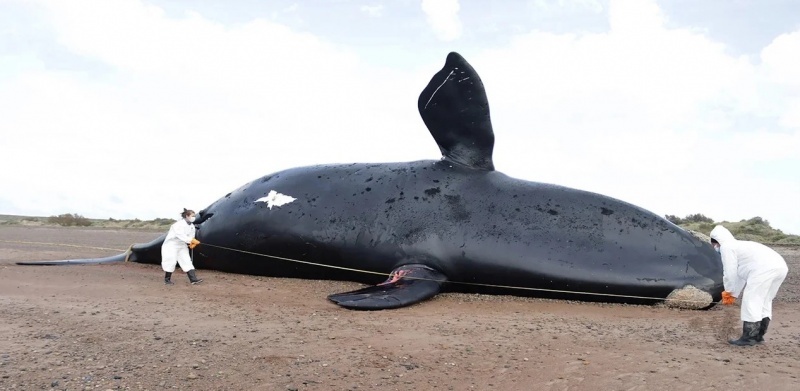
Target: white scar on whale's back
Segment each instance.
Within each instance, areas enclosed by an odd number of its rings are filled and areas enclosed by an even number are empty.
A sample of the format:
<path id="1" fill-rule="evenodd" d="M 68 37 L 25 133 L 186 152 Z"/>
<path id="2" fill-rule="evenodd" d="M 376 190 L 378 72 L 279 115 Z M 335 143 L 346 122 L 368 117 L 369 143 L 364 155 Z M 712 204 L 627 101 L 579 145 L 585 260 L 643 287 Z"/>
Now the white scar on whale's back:
<path id="1" fill-rule="evenodd" d="M 271 190 L 266 197 L 259 198 L 254 202 L 266 202 L 270 210 L 274 206 L 281 206 L 292 202 L 296 200 L 296 198 L 283 194 L 279 193 L 274 190 Z"/>
<path id="2" fill-rule="evenodd" d="M 443 85 L 448 81 L 450 76 L 455 72 L 455 70 L 451 70 L 451 72 L 446 76 L 444 80 L 434 91 L 426 103 L 424 107 L 425 110 L 434 96 Z"/>

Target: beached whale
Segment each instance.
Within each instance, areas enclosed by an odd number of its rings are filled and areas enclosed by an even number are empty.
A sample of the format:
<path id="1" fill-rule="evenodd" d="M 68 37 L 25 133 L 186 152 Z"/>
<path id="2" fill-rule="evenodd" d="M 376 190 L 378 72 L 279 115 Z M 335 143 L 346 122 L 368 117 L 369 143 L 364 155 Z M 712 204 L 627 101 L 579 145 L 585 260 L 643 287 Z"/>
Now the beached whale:
<path id="1" fill-rule="evenodd" d="M 266 276 L 357 281 L 374 285 L 354 292 L 329 295 L 329 299 L 343 307 L 355 309 L 390 309 L 417 303 L 444 291 L 519 295 L 593 301 L 637 303 L 655 303 L 685 291 L 701 292 L 692 308 L 707 308 L 719 300 L 723 289 L 721 263 L 713 248 L 660 216 L 629 203 L 594 193 L 556 185 L 515 179 L 494 170 L 492 158 L 494 139 L 486 93 L 477 72 L 457 53 L 449 53 L 443 68 L 435 74 L 418 99 L 419 112 L 442 153 L 442 159 L 395 163 L 322 165 L 289 169 L 259 178 L 233 191 L 198 213 L 196 223 L 201 244 L 194 251 L 194 264 L 199 268 Z M 95 263 L 127 260 L 159 264 L 162 236 L 150 243 L 134 245 L 128 253 L 94 260 L 50 261 L 35 264 Z"/>

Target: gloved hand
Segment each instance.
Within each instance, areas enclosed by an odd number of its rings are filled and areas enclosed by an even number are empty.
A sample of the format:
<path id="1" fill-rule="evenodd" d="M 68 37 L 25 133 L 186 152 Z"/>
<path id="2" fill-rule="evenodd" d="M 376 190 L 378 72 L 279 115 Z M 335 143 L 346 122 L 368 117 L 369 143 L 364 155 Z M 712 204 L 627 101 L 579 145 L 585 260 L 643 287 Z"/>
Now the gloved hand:
<path id="1" fill-rule="evenodd" d="M 722 304 L 725 305 L 730 305 L 734 304 L 735 300 L 735 298 L 730 292 L 724 291 L 722 293 Z"/>
<path id="2" fill-rule="evenodd" d="M 200 242 L 198 240 L 194 239 L 192 239 L 189 245 L 190 250 L 191 249 L 194 249 L 196 246 L 200 244 Z"/>

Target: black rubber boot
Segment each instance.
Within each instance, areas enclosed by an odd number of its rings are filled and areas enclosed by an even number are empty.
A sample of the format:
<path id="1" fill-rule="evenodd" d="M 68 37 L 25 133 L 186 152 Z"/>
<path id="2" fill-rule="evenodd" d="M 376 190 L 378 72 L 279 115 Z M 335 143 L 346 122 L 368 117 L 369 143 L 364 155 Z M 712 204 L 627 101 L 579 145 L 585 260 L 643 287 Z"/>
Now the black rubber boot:
<path id="1" fill-rule="evenodd" d="M 729 343 L 734 345 L 741 346 L 752 346 L 758 344 L 757 338 L 760 332 L 761 326 L 761 322 L 748 322 L 744 321 L 743 324 L 743 331 L 742 335 L 739 339 L 735 340 L 729 340 Z"/>
<path id="2" fill-rule="evenodd" d="M 770 321 L 770 317 L 763 317 L 760 323 L 760 327 L 759 332 L 756 338 L 757 343 L 763 343 L 764 341 L 764 336 L 767 332 Z"/>
<path id="3" fill-rule="evenodd" d="M 195 272 L 195 269 L 193 269 L 187 272 L 187 274 L 189 279 L 192 284 L 198 284 L 202 282 L 203 281 L 202 279 L 198 279 Z"/>
<path id="4" fill-rule="evenodd" d="M 172 273 L 170 272 L 165 272 L 164 283 L 167 285 L 173 285 L 175 284 L 171 281 L 171 277 Z"/>

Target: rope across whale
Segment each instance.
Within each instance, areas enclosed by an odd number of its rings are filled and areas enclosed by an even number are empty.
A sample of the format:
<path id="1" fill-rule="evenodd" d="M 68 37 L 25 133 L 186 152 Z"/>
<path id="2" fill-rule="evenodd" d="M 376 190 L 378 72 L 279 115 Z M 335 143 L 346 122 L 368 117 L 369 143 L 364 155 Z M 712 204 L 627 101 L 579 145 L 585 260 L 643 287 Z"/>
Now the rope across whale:
<path id="1" fill-rule="evenodd" d="M 456 284 L 515 290 L 521 290 L 568 294 L 622 298 L 645 300 L 664 301 L 691 303 L 699 303 L 708 305 L 713 304 L 718 304 L 721 302 L 711 302 L 695 300 L 668 298 L 616 294 L 565 290 L 561 290 L 527 287 L 454 281 L 441 281 L 411 276 L 402 276 L 408 279 L 426 280 L 438 282 L 445 282 L 451 284 Z M 319 263 L 253 252 L 206 243 L 204 241 L 203 246 L 213 247 L 219 249 L 262 257 L 326 268 L 369 274 L 384 276 L 389 278 L 394 277 L 392 273 L 379 272 Z M 39 245 L 47 245 L 89 249 L 117 251 L 125 251 L 127 255 L 131 253 L 131 246 L 126 250 L 113 248 L 77 245 L 60 243 L 0 240 L 0 242 L 9 243 Z M 128 256 L 124 259 L 128 262 Z"/>

